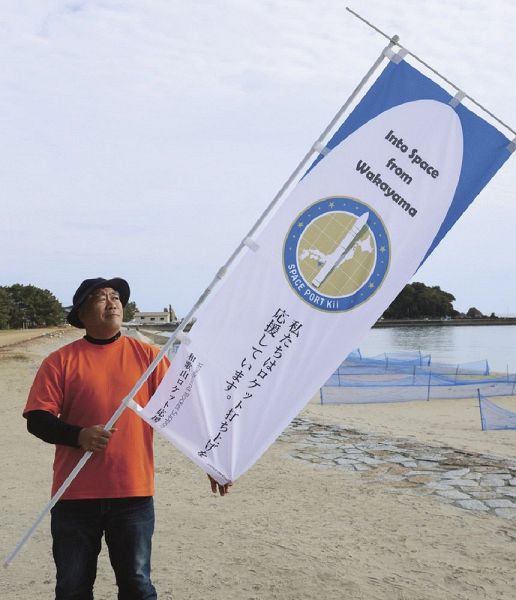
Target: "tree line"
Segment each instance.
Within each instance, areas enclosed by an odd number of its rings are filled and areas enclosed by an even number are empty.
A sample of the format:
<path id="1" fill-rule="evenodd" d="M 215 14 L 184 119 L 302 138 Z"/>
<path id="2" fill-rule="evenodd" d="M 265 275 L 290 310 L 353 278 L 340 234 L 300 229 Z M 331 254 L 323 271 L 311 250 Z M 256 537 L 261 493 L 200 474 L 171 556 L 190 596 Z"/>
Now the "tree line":
<path id="1" fill-rule="evenodd" d="M 49 290 L 30 285 L 13 284 L 15 285 L 0 287 L 0 329 L 12 328 L 16 329 L 53 326 L 62 324 L 64 319 L 64 312 L 61 304 Z"/>
<path id="2" fill-rule="evenodd" d="M 477 318 L 485 317 L 477 308 L 471 307 L 464 316 L 453 308 L 453 304 L 455 297 L 450 293 L 443 290 L 438 286 L 427 286 L 423 283 L 419 282 L 414 282 L 406 285 L 400 293 L 390 305 L 383 314 L 383 319 L 389 319 L 454 318 L 458 317 Z M 489 318 L 496 318 L 493 312 Z"/>
<path id="3" fill-rule="evenodd" d="M 62 305 L 51 291 L 31 285 L 14 284 L 10 286 L 0 286 L 0 329 L 14 329 L 56 326 L 65 324 L 65 311 Z M 135 302 L 129 302 L 124 309 L 124 321 L 130 321 L 138 310 Z"/>

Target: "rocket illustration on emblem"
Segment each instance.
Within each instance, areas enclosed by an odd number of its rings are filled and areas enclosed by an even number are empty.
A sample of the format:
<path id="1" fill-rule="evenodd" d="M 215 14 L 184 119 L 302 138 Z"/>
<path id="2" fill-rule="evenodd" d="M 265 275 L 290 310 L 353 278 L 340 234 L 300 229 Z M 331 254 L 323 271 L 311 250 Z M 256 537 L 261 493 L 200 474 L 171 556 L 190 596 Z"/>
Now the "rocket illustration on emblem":
<path id="1" fill-rule="evenodd" d="M 357 219 L 345 235 L 334 251 L 328 255 L 324 264 L 320 270 L 314 278 L 312 282 L 313 287 L 317 288 L 323 283 L 330 273 L 342 260 L 345 256 L 353 247 L 367 225 L 367 221 L 369 217 L 369 211 L 357 218 Z"/>

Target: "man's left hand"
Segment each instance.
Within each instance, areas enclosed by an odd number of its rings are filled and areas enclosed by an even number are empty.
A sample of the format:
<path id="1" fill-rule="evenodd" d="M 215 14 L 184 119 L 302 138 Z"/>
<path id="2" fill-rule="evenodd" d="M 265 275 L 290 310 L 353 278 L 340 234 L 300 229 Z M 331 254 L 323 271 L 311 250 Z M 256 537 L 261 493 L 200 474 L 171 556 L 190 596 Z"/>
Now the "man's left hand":
<path id="1" fill-rule="evenodd" d="M 221 496 L 223 496 L 229 493 L 229 489 L 232 485 L 232 483 L 223 484 L 219 484 L 215 479 L 208 474 L 207 475 L 210 481 L 211 486 L 211 490 L 215 495 L 217 492 L 217 488 L 220 495 Z"/>

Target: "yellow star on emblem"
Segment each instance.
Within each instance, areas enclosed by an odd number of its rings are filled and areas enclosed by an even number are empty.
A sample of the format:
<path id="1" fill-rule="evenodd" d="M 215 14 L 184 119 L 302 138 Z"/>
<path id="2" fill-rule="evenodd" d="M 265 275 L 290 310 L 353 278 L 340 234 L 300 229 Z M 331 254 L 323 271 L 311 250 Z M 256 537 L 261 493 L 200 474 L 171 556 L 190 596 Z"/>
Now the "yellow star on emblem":
<path id="1" fill-rule="evenodd" d="M 334 208 L 335 207 L 335 203 L 334 202 L 330 202 L 329 205 L 330 208 Z"/>
<path id="2" fill-rule="evenodd" d="M 302 228 L 304 226 L 303 222 L 299 222 L 298 225 L 299 228 Z"/>
<path id="3" fill-rule="evenodd" d="M 385 246 L 381 246 L 380 248 L 380 252 L 384 253 L 386 250 Z"/>
<path id="4" fill-rule="evenodd" d="M 371 289 L 375 287 L 375 284 L 371 282 L 369 285 L 369 289 L 370 287 Z"/>

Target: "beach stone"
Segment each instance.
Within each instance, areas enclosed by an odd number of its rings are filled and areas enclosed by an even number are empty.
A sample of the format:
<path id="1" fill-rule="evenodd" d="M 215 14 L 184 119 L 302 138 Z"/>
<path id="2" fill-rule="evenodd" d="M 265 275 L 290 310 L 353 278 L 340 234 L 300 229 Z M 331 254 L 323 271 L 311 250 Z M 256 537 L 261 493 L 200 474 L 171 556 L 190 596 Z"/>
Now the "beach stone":
<path id="1" fill-rule="evenodd" d="M 511 519 L 515 519 L 516 517 L 516 508 L 496 508 L 494 512 L 497 514 L 495 515 L 505 518 Z"/>
<path id="2" fill-rule="evenodd" d="M 413 461 L 405 461 L 401 463 L 404 467 L 409 468 L 415 468 L 417 467 L 417 463 Z"/>
<path id="3" fill-rule="evenodd" d="M 330 449 L 334 449 L 336 444 L 332 442 L 318 442 L 318 447 L 322 449 L 326 448 Z"/>
<path id="4" fill-rule="evenodd" d="M 477 481 L 465 479 L 448 479 L 443 481 L 449 481 L 449 485 L 455 486 L 466 487 L 477 487 L 480 485 Z"/>
<path id="5" fill-rule="evenodd" d="M 510 479 L 508 483 L 509 483 L 510 486 L 516 486 L 516 478 L 511 478 L 513 479 Z"/>
<path id="6" fill-rule="evenodd" d="M 330 460 L 334 460 L 342 457 L 342 453 L 340 452 L 324 452 L 319 454 L 320 457 L 326 459 Z"/>
<path id="7" fill-rule="evenodd" d="M 367 457 L 363 457 L 362 459 L 361 457 L 361 462 L 368 465 L 375 465 L 384 464 L 384 461 L 378 459 Z"/>
<path id="8" fill-rule="evenodd" d="M 475 470 L 480 473 L 483 474 L 495 474 L 498 472 L 494 470 L 492 466 L 482 465 L 484 464 L 478 464 L 480 465 L 475 465 Z"/>
<path id="9" fill-rule="evenodd" d="M 370 467 L 364 464 L 359 463 L 354 465 L 354 469 L 357 471 L 366 471 L 370 470 Z"/>
<path id="10" fill-rule="evenodd" d="M 419 461 L 423 461 L 428 462 L 431 464 L 436 462 L 440 462 L 442 459 L 442 455 L 438 454 L 437 454 L 415 453 L 415 458 Z"/>
<path id="11" fill-rule="evenodd" d="M 484 503 L 478 500 L 460 500 L 455 503 L 461 507 L 469 510 L 488 511 L 489 509 Z M 503 510 L 502 508 L 497 510 Z"/>
<path id="12" fill-rule="evenodd" d="M 297 450 L 300 451 L 313 451 L 314 447 L 317 447 L 313 445 L 315 444 L 305 444 L 301 445 L 298 445 Z"/>
<path id="13" fill-rule="evenodd" d="M 498 499 L 491 499 L 485 500 L 485 504 L 492 508 L 516 508 L 516 506 L 511 500 L 496 498 Z"/>
<path id="14" fill-rule="evenodd" d="M 470 496 L 456 490 L 451 489 L 449 490 L 438 490 L 436 493 L 440 496 L 453 500 L 471 500 Z"/>
<path id="15" fill-rule="evenodd" d="M 508 496 L 515 497 L 516 499 L 516 489 L 513 487 L 506 486 L 508 487 L 500 487 L 496 488 L 496 492 L 501 496 Z"/>
<path id="16" fill-rule="evenodd" d="M 464 468 L 466 469 L 461 469 L 448 471 L 442 474 L 442 477 L 448 479 L 454 479 L 459 478 L 469 473 L 471 469 L 467 468 Z"/>
<path id="17" fill-rule="evenodd" d="M 437 460 L 434 462 L 430 462 L 426 460 L 421 460 L 416 457 L 417 459 L 417 466 L 418 468 L 422 468 L 435 469 L 439 461 Z"/>
<path id="18" fill-rule="evenodd" d="M 488 485 L 494 487 L 500 487 L 505 485 L 505 479 L 500 476 L 499 474 L 493 475 L 486 474 L 488 475 L 483 475 L 481 479 L 483 485 Z"/>
<path id="19" fill-rule="evenodd" d="M 355 445 L 357 448 L 371 450 L 376 450 L 383 447 L 381 444 L 377 443 L 376 435 L 372 434 L 366 437 L 362 436 L 362 437 Z"/>
<path id="20" fill-rule="evenodd" d="M 437 481 L 437 482 L 434 481 L 427 484 L 427 487 L 437 490 L 452 490 L 453 488 L 449 485 L 441 481 Z"/>
<path id="21" fill-rule="evenodd" d="M 395 454 L 393 455 L 385 458 L 386 462 L 389 462 L 402 464 L 402 463 L 407 461 L 408 457 L 400 454 Z"/>
<path id="22" fill-rule="evenodd" d="M 383 443 L 378 443 L 376 444 L 371 444 L 369 445 L 369 449 L 370 451 L 385 453 L 397 453 L 399 452 L 399 448 L 395 446 Z"/>
<path id="23" fill-rule="evenodd" d="M 475 490 L 471 488 L 468 488 L 468 493 L 473 497 L 480 500 L 485 500 L 489 499 L 489 500 L 498 498 L 499 496 L 496 492 L 492 491 L 488 491 L 482 490 L 481 491 Z"/>

